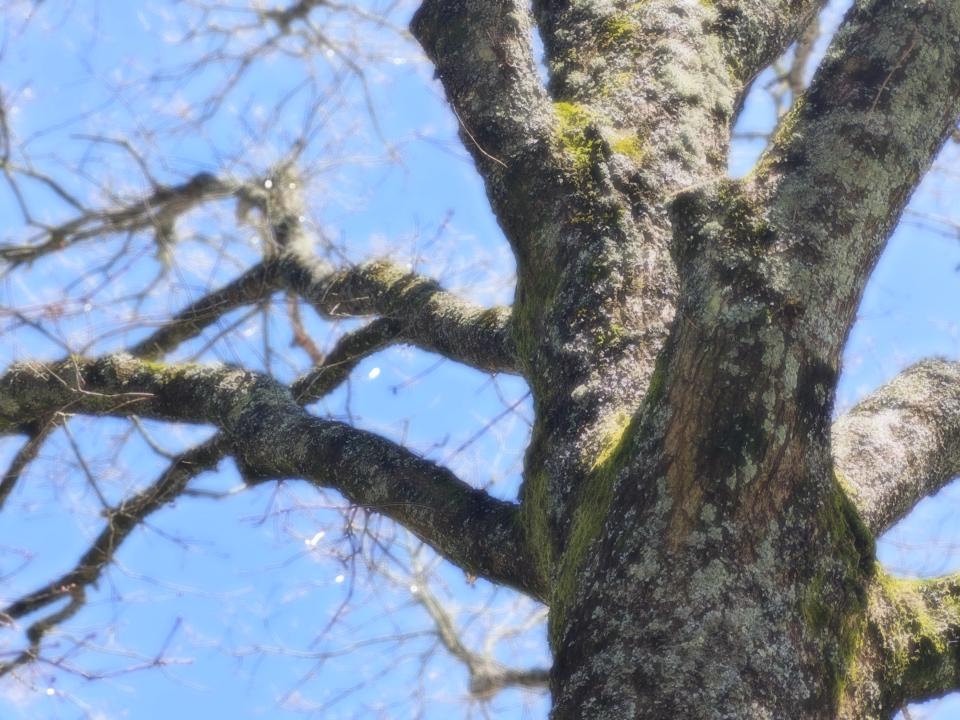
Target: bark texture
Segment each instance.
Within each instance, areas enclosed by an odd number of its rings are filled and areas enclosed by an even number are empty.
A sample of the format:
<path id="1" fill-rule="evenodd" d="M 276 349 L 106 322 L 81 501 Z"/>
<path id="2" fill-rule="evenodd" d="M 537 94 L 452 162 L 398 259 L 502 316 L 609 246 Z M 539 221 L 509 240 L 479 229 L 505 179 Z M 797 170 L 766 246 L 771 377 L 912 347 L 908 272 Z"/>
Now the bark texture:
<path id="1" fill-rule="evenodd" d="M 811 83 L 779 125 L 765 154 L 747 178 L 731 180 L 725 170 L 732 125 L 754 77 L 800 36 L 821 7 L 817 0 L 534 0 L 423 0 L 410 28 L 433 63 L 518 265 L 513 308 L 481 308 L 385 262 L 333 269 L 309 255 L 292 201 L 210 179 L 166 190 L 162 207 L 173 213 L 208 194 L 235 196 L 258 211 L 265 244 L 264 262 L 186 309 L 126 354 L 13 365 L 0 379 L 0 432 L 40 437 L 46 420 L 60 413 L 132 415 L 217 426 L 217 452 L 234 455 L 250 482 L 300 477 L 397 520 L 464 569 L 542 599 L 549 606 L 554 720 L 890 718 L 903 704 L 960 687 L 960 580 L 906 582 L 887 577 L 876 565 L 873 538 L 960 471 L 960 364 L 943 359 L 917 364 L 831 425 L 839 359 L 867 279 L 912 192 L 960 117 L 960 4 L 955 0 L 858 0 L 850 10 Z M 385 439 L 313 415 L 302 407 L 339 384 L 359 359 L 394 342 L 409 343 L 486 371 L 520 374 L 532 388 L 536 415 L 518 503 L 501 502 Z M 155 362 L 231 310 L 280 290 L 302 299 L 325 317 L 374 316 L 291 387 L 239 368 Z M 492 689 L 544 679 L 470 665 L 475 682 Z M 80 587 L 109 560 L 94 549 L 56 589 Z M 46 605 L 49 587 L 5 609 L 13 619 Z M 541 82 L 530 43 L 535 30 L 543 39 L 550 78 Z M 97 227 L 78 220 L 57 243 L 85 241 Z M 98 221 L 133 224 L 142 207 Z M 16 256 L 18 263 L 54 249 L 51 241 Z M 166 496 L 131 503 L 140 518 Z"/>

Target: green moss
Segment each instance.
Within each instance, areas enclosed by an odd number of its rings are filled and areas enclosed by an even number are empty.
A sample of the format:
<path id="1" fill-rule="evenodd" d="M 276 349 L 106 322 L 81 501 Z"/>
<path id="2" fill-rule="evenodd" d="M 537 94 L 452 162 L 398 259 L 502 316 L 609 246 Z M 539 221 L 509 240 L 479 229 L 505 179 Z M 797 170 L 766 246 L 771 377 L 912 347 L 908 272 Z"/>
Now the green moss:
<path id="1" fill-rule="evenodd" d="M 639 423 L 636 416 L 632 417 L 624 413 L 619 413 L 611 418 L 587 480 L 579 490 L 570 535 L 557 569 L 556 579 L 551 606 L 550 639 L 554 647 L 560 641 L 559 633 L 565 625 L 565 613 L 575 594 L 578 575 L 592 542 L 600 535 L 611 504 L 617 475 L 631 456 L 632 443 Z"/>
<path id="2" fill-rule="evenodd" d="M 660 401 L 666 391 L 667 365 L 666 353 L 661 352 L 656 361 L 653 372 L 650 378 L 644 401 L 645 406 L 650 406 Z"/>
<path id="3" fill-rule="evenodd" d="M 635 20 L 625 15 L 614 15 L 604 21 L 597 35 L 597 46 L 602 50 L 606 50 L 624 43 L 637 35 L 638 25 Z"/>
<path id="4" fill-rule="evenodd" d="M 644 145 L 636 135 L 632 133 L 618 138 L 611 143 L 611 148 L 612 152 L 623 155 L 627 157 L 637 164 L 642 163 L 647 153 Z"/>
<path id="5" fill-rule="evenodd" d="M 935 588 L 938 581 L 899 579 L 881 572 L 875 587 L 879 593 L 878 604 L 894 611 L 884 615 L 884 624 L 879 630 L 885 638 L 885 675 L 892 679 L 896 678 L 909 696 L 918 697 L 937 691 L 936 680 L 944 664 L 956 663 L 955 653 L 945 629 L 949 617 L 956 617 L 957 611 L 956 601 L 949 597 L 936 597 L 932 604 L 926 593 Z M 931 607 L 938 609 L 936 615 Z"/>
<path id="6" fill-rule="evenodd" d="M 91 371 L 101 374 L 111 385 L 115 382 L 126 383 L 147 376 L 151 382 L 164 385 L 182 376 L 204 368 L 193 363 L 171 364 L 154 359 L 146 358 L 137 358 L 122 355 L 103 359 L 93 365 Z M 70 363 L 86 363 L 90 362 L 77 357 L 71 357 Z"/>
<path id="7" fill-rule="evenodd" d="M 147 358 L 144 358 L 136 360 L 142 368 L 154 374 L 159 374 L 168 372 L 171 368 L 170 364 Z"/>
<path id="8" fill-rule="evenodd" d="M 561 101 L 553 103 L 557 120 L 556 137 L 559 144 L 571 160 L 575 170 L 579 172 L 588 172 L 596 155 L 600 149 L 600 142 L 591 129 L 593 118 L 591 111 L 585 106 L 577 103 Z"/>
<path id="9" fill-rule="evenodd" d="M 876 570 L 875 557 L 876 553 L 875 540 L 850 498 L 849 489 L 850 485 L 838 469 L 834 469 L 834 478 L 835 486 L 833 494 L 833 514 L 835 519 L 839 519 L 838 532 L 843 531 L 846 535 L 850 544 L 850 558 L 858 563 L 860 571 L 871 577 Z"/>
<path id="10" fill-rule="evenodd" d="M 517 287 L 513 310 L 513 318 L 512 329 L 515 343 L 520 361 L 528 371 L 525 374 L 533 386 L 535 396 L 544 395 L 548 389 L 537 386 L 545 375 L 533 367 L 537 360 L 538 349 L 543 342 L 545 332 L 544 325 L 544 314 L 553 306 L 559 280 L 557 270 L 549 262 L 541 262 L 534 268 L 521 273 L 517 280 Z"/>
<path id="11" fill-rule="evenodd" d="M 877 572 L 874 538 L 863 522 L 844 489 L 842 476 L 836 473 L 824 508 L 819 518 L 821 523 L 820 533 L 825 549 L 817 571 L 807 586 L 801 601 L 801 612 L 808 630 L 820 645 L 824 661 L 828 669 L 828 692 L 839 702 L 849 679 L 855 675 L 854 659 L 863 641 L 870 582 Z"/>
<path id="12" fill-rule="evenodd" d="M 599 328 L 594 331 L 594 340 L 598 349 L 605 349 L 617 347 L 622 343 L 624 336 L 624 327 L 616 323 L 614 323 L 604 328 Z"/>
<path id="13" fill-rule="evenodd" d="M 553 537 L 550 529 L 548 516 L 549 500 L 549 479 L 544 467 L 545 462 L 544 435 L 542 427 L 539 422 L 533 427 L 524 463 L 526 473 L 521 491 L 521 520 L 527 542 L 545 586 L 552 576 L 555 554 Z"/>
<path id="14" fill-rule="evenodd" d="M 554 559 L 553 542 L 549 527 L 547 513 L 548 501 L 548 480 L 546 472 L 542 469 L 538 469 L 526 477 L 522 507 L 522 518 L 528 543 L 532 551 L 541 575 L 547 578 L 551 575 Z"/>

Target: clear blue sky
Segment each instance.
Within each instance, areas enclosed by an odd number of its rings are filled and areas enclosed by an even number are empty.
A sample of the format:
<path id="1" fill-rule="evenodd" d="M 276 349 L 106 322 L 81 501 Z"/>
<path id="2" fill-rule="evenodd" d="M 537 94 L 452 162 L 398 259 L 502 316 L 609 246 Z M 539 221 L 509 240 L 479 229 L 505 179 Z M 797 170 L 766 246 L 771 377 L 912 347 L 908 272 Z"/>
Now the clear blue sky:
<path id="1" fill-rule="evenodd" d="M 292 483 L 242 493 L 225 500 L 189 498 L 158 514 L 122 548 L 118 562 L 80 615 L 64 627 L 69 638 L 85 638 L 90 647 L 67 660 L 83 670 L 105 673 L 149 662 L 162 649 L 180 664 L 96 680 L 39 666 L 0 686 L 0 717 L 129 719 L 272 718 L 327 718 L 414 718 L 407 695 L 420 684 L 430 699 L 422 718 L 449 718 L 479 711 L 463 704 L 466 674 L 440 651 L 420 665 L 433 640 L 414 636 L 401 645 L 382 639 L 431 627 L 403 583 L 390 583 L 343 562 L 342 518 L 337 500 Z M 510 302 L 511 258 L 429 69 L 401 44 L 372 66 L 367 81 L 379 127 L 370 123 L 358 82 L 337 96 L 343 103 L 308 150 L 308 159 L 338 158 L 314 182 L 313 230 L 344 242 L 353 258 L 386 248 L 484 302 Z M 31 3 L 9 1 L 0 81 L 15 127 L 43 168 L 85 196 L 91 187 L 59 166 L 69 163 L 132 190 L 143 185 L 134 165 L 121 152 L 78 142 L 78 134 L 136 135 L 151 127 L 173 126 L 176 113 L 216 86 L 215 72 L 139 94 L 133 82 L 190 58 L 198 47 L 175 42 L 165 13 L 177 13 L 177 3 L 45 3 L 24 31 L 17 12 Z M 527 392 L 517 379 L 488 377 L 410 349 L 395 349 L 362 363 L 347 388 L 316 409 L 402 441 L 506 498 L 515 494 L 530 412 L 525 402 L 476 439 L 476 432 Z M 960 359 L 960 242 L 920 229 L 908 215 L 877 267 L 849 343 L 837 405 L 842 410 L 916 359 L 934 354 Z M 99 527 L 96 502 L 62 433 L 52 441 L 11 500 L 0 522 L 0 595 L 4 599 L 39 585 L 68 568 Z M 263 172 L 301 121 L 308 102 L 296 95 L 284 117 L 269 121 L 270 108 L 297 82 L 300 65 L 281 57 L 255 67 L 200 133 L 156 134 L 151 152 L 160 178 L 169 182 L 199 171 Z M 960 489 L 951 486 L 879 541 L 880 560 L 897 573 L 934 576 L 960 568 L 957 516 Z M 114 501 L 157 475 L 164 461 L 134 437 L 116 457 L 111 453 L 128 422 L 77 419 L 70 426 L 108 498 Z M 43 262 L 0 283 L 0 305 L 30 310 L 51 302 L 73 278 L 123 241 L 115 238 Z M 64 317 L 45 320 L 72 346 L 124 324 L 127 291 L 148 279 L 153 260 L 147 251 L 127 274 L 128 287 L 108 288 L 104 307 L 67 307 Z M 186 260 L 164 292 L 142 305 L 140 313 L 162 313 L 239 274 L 238 266 L 215 262 L 198 242 L 181 248 Z M 459 620 L 468 622 L 471 608 L 489 605 L 496 611 L 467 625 L 468 638 L 482 637 L 485 623 L 511 617 L 512 595 L 441 569 L 437 589 L 465 608 Z M 254 317 L 205 357 L 261 367 L 264 325 Z M 31 356 L 58 357 L 63 350 L 39 334 L 23 329 L 0 345 L 0 364 Z M 506 692 L 486 708 L 492 718 L 546 717 L 544 700 Z M 936 215 L 952 213 L 950 180 L 939 174 L 920 189 L 912 208 Z M 523 666 L 546 661 L 541 631 L 497 646 L 502 658 Z M 150 424 L 151 433 L 171 450 L 192 445 L 201 431 Z M 770 102 L 759 92 L 742 117 L 743 128 L 766 130 L 772 119 Z M 919 709 L 913 716 L 944 719 L 960 715 L 960 702 L 948 700 Z M 732 153 L 731 172 L 747 171 L 760 146 L 744 141 Z M 227 464 L 197 486 L 223 490 L 236 486 L 236 472 Z M 68 212 L 34 184 L 28 197 L 53 219 Z M 18 218 L 13 196 L 0 186 L 1 217 Z M 195 230 L 215 236 L 220 230 L 215 215 L 197 217 Z M 94 350 L 117 349 L 126 336 L 113 334 L 94 345 Z M 960 168 L 960 146 L 951 145 L 941 162 Z M 311 328 L 322 341 L 330 337 L 331 327 L 311 319 Z M 286 341 L 282 322 L 269 322 L 277 346 Z M 265 118 L 270 134 L 258 137 L 247 128 Z M 10 458 L 18 442 L 2 440 L 0 459 Z M 199 340 L 177 354 L 183 358 L 203 347 Z M 280 366 L 274 372 L 288 379 L 295 370 Z M 16 221 L 8 220 L 2 233 L 16 232 Z M 371 46 L 382 36 L 368 30 Z"/>

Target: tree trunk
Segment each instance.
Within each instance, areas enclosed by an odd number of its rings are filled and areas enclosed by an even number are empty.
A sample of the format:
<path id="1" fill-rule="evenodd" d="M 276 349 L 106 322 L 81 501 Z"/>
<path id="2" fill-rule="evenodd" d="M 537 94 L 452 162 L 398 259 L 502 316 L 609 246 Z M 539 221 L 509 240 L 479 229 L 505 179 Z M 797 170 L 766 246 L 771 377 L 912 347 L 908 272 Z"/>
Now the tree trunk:
<path id="1" fill-rule="evenodd" d="M 523 4 L 425 1 L 412 28 L 435 64 L 519 262 L 514 328 L 521 365 L 533 388 L 537 421 L 527 455 L 521 508 L 528 540 L 549 590 L 554 718 L 778 718 L 889 717 L 906 697 L 922 696 L 927 689 L 892 687 L 890 646 L 914 648 L 916 638 L 890 641 L 875 619 L 900 602 L 875 563 L 872 535 L 854 501 L 860 477 L 844 480 L 836 470 L 831 447 L 832 402 L 841 353 L 864 283 L 911 190 L 956 122 L 960 100 L 960 53 L 948 34 L 960 30 L 960 9 L 950 0 L 903 7 L 888 0 L 867 0 L 853 8 L 806 95 L 797 100 L 752 174 L 740 182 L 722 179 L 731 127 L 753 77 L 800 33 L 819 6 L 814 3 L 540 0 L 531 19 Z M 551 77 L 546 93 L 540 86 L 526 40 L 534 20 L 543 38 Z M 917 28 L 930 52 L 917 51 L 917 35 L 902 37 L 903 28 Z M 922 126 L 905 120 L 911 112 L 924 115 Z M 938 63 L 948 46 L 950 72 Z"/>

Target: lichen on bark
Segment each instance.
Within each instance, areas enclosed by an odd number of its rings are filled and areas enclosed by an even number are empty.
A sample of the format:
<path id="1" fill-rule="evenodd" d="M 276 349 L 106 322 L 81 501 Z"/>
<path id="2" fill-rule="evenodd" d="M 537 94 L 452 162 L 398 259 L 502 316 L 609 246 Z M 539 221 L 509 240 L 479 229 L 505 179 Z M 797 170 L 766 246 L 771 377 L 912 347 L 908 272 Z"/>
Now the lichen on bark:
<path id="1" fill-rule="evenodd" d="M 39 422 L 63 412 L 144 417 L 217 426 L 217 450 L 231 453 L 249 483 L 297 477 L 396 520 L 464 570 L 518 589 L 549 604 L 554 717 L 623 720 L 686 717 L 698 720 L 890 717 L 902 704 L 960 686 L 960 581 L 895 581 L 877 567 L 872 538 L 960 470 L 960 374 L 957 363 L 929 361 L 910 369 L 830 427 L 840 358 L 864 284 L 907 199 L 960 114 L 960 7 L 955 0 L 860 0 L 849 13 L 810 86 L 784 117 L 755 169 L 739 180 L 725 176 L 734 119 L 756 74 L 785 50 L 821 5 L 811 0 L 534 0 L 423 0 L 410 28 L 435 66 L 461 135 L 516 259 L 517 287 L 511 308 L 477 307 L 425 278 L 384 261 L 334 269 L 308 252 L 293 212 L 265 218 L 277 240 L 260 265 L 182 312 L 126 354 L 12 365 L 0 378 L 0 434 L 36 433 Z M 313 395 L 340 382 L 364 355 L 401 341 L 489 372 L 521 374 L 531 388 L 535 416 L 518 503 L 497 500 L 393 442 L 304 410 Z M 216 322 L 228 308 L 259 302 L 277 290 L 293 293 L 325 317 L 376 317 L 290 386 L 242 368 L 154 360 Z M 542 82 L 530 40 L 535 25 L 543 40 L 549 81 Z M 473 686 L 488 691 L 490 679 L 478 673 Z"/>

